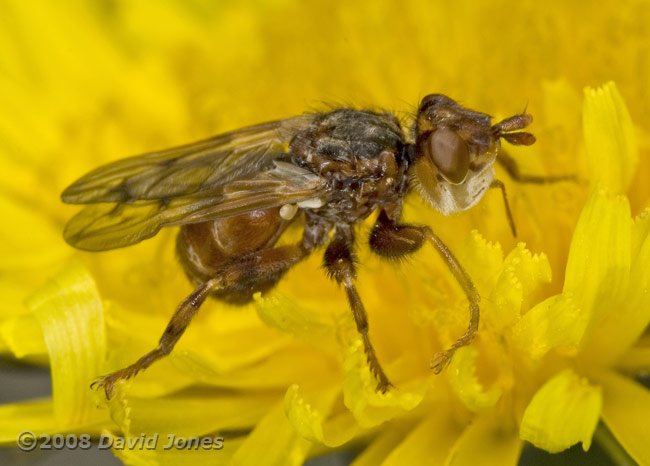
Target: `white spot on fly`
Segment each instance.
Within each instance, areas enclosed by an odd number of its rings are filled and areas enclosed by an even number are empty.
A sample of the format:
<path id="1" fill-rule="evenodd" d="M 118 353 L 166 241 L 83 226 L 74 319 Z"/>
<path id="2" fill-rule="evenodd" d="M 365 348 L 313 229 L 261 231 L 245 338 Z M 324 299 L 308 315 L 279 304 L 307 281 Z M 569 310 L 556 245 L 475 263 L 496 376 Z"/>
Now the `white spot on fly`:
<path id="1" fill-rule="evenodd" d="M 320 208 L 323 204 L 322 200 L 318 198 L 312 198 L 297 203 L 297 206 L 302 208 L 306 208 L 315 209 Z"/>
<path id="2" fill-rule="evenodd" d="M 295 204 L 286 204 L 281 207 L 279 213 L 282 218 L 286 220 L 290 220 L 293 219 L 297 212 L 298 208 Z"/>

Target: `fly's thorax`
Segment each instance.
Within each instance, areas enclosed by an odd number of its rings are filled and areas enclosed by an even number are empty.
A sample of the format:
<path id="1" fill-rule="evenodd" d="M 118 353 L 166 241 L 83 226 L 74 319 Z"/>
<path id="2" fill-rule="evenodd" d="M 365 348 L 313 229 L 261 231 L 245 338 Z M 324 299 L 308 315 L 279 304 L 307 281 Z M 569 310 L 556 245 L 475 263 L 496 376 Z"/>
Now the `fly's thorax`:
<path id="1" fill-rule="evenodd" d="M 309 127 L 297 134 L 292 140 L 289 146 L 289 151 L 298 165 L 308 168 L 318 175 L 323 176 L 333 173 L 341 177 L 365 176 L 361 172 L 370 173 L 376 171 L 377 159 L 386 150 L 396 152 L 405 144 L 405 137 L 399 122 L 395 116 L 389 113 L 377 113 L 369 111 L 348 109 L 340 109 L 318 115 Z"/>
<path id="2" fill-rule="evenodd" d="M 340 170 L 332 170 L 323 175 L 328 184 L 327 197 L 319 207 L 310 209 L 313 214 L 321 217 L 334 224 L 346 223 L 351 224 L 361 222 L 366 218 L 378 207 L 395 203 L 407 192 L 407 181 L 406 168 L 399 160 L 399 154 L 387 149 L 374 159 L 365 159 L 352 170 L 347 166 Z M 308 206 L 302 206 L 304 211 Z"/>
<path id="3" fill-rule="evenodd" d="M 310 127 L 296 135 L 289 147 L 292 163 L 306 169 L 327 181 L 327 194 L 320 205 L 299 205 L 301 209 L 332 224 L 357 223 L 366 218 L 377 206 L 393 202 L 406 191 L 407 180 L 404 156 L 405 137 L 396 117 L 392 114 L 348 109 L 340 109 L 317 117 Z"/>

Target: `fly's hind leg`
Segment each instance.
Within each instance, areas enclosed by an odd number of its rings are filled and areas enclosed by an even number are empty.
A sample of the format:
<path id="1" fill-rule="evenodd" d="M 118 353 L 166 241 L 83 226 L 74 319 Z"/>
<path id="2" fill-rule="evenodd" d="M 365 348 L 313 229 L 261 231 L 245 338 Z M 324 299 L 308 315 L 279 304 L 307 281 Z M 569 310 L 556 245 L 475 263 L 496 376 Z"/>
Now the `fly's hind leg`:
<path id="1" fill-rule="evenodd" d="M 123 379 L 129 379 L 148 367 L 154 362 L 170 353 L 188 326 L 192 318 L 211 293 L 217 293 L 221 296 L 232 294 L 252 293 L 260 289 L 267 289 L 278 281 L 289 268 L 307 255 L 310 250 L 299 244 L 256 251 L 233 259 L 225 264 L 219 272 L 212 278 L 203 283 L 179 305 L 166 328 L 156 348 L 142 357 L 133 364 L 123 369 L 99 378 L 90 386 L 105 390 L 106 397 L 110 399 L 113 395 L 115 383 Z"/>
<path id="2" fill-rule="evenodd" d="M 371 233 L 369 242 L 372 250 L 379 255 L 391 259 L 397 259 L 416 252 L 427 240 L 433 245 L 463 290 L 469 303 L 470 318 L 468 327 L 464 334 L 446 350 L 436 354 L 433 359 L 431 366 L 435 373 L 440 373 L 449 363 L 455 351 L 459 348 L 470 344 L 478 331 L 479 319 L 479 305 L 480 297 L 469 276 L 457 259 L 437 235 L 429 227 L 405 224 L 399 224 L 390 219 L 384 210 L 382 211 Z"/>
<path id="3" fill-rule="evenodd" d="M 166 328 L 156 348 L 140 358 L 136 362 L 125 368 L 99 378 L 90 387 L 104 390 L 108 400 L 114 395 L 114 386 L 117 381 L 124 379 L 129 379 L 148 367 L 157 360 L 169 354 L 188 326 L 192 318 L 211 292 L 218 288 L 220 282 L 216 279 L 212 279 L 207 282 L 202 284 L 178 306 Z"/>

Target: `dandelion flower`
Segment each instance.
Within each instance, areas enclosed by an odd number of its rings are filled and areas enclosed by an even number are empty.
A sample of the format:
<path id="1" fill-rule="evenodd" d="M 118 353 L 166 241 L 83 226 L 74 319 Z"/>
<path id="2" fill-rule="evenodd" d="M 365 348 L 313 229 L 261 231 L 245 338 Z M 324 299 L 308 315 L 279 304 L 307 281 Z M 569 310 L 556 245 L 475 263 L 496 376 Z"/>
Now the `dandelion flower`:
<path id="1" fill-rule="evenodd" d="M 5 2 L 0 19 L 0 165 L 0 210 L 3 214 L 0 328 L 0 352 L 18 359 L 52 368 L 52 397 L 0 406 L 0 442 L 14 446 L 18 432 L 104 434 L 111 437 L 224 437 L 219 449 L 113 448 L 124 464 L 300 465 L 308 458 L 336 449 L 363 448 L 353 465 L 454 464 L 517 464 L 525 441 L 553 453 L 577 444 L 588 449 L 605 424 L 619 448 L 640 464 L 650 464 L 644 420 L 650 418 L 650 393 L 633 378 L 650 366 L 646 329 L 649 319 L 650 201 L 647 88 L 642 78 L 650 73 L 647 3 L 629 1 L 609 11 L 592 8 L 587 22 L 581 5 L 558 2 L 551 8 L 531 1 L 478 4 L 471 2 L 258 2 L 254 4 L 189 2 Z M 448 219 L 413 198 L 405 209 L 405 220 L 431 225 L 465 265 L 481 296 L 481 326 L 475 343 L 458 351 L 443 375 L 429 370 L 432 355 L 450 345 L 467 325 L 466 298 L 434 250 L 428 247 L 399 267 L 381 262 L 361 247 L 359 291 L 369 312 L 371 339 L 396 389 L 378 394 L 343 293 L 321 273 L 318 253 L 292 269 L 276 288 L 242 309 L 207 302 L 171 355 L 123 385 L 109 402 L 88 387 L 93 378 L 127 365 L 153 347 L 178 302 L 192 291 L 174 257 L 174 229 L 166 229 L 152 239 L 126 249 L 94 255 L 71 250 L 60 237 L 65 222 L 75 210 L 60 204 L 59 194 L 69 182 L 95 166 L 118 157 L 187 142 L 231 129 L 319 108 L 320 102 L 396 110 L 406 122 L 413 105 L 426 93 L 443 92 L 473 108 L 507 116 L 529 105 L 539 143 L 523 152 L 508 149 L 528 174 L 576 174 L 581 182 L 522 187 L 504 178 L 521 238 L 512 239 L 499 196 L 490 192 L 469 212 Z"/>

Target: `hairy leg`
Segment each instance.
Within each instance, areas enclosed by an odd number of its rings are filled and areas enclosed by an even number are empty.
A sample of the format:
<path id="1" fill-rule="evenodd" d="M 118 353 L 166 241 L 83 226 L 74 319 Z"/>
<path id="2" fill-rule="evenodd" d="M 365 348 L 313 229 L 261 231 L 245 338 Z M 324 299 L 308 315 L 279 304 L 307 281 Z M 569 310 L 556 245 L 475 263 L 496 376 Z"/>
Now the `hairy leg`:
<path id="1" fill-rule="evenodd" d="M 305 257 L 309 251 L 300 245 L 291 245 L 258 251 L 238 257 L 225 264 L 221 271 L 212 278 L 198 286 L 176 309 L 161 338 L 157 347 L 129 366 L 100 378 L 90 386 L 104 389 L 107 398 L 111 398 L 114 393 L 114 386 L 117 381 L 130 378 L 148 367 L 154 362 L 170 353 L 190 323 L 192 318 L 211 293 L 218 292 L 222 295 L 230 293 L 240 293 L 244 290 L 256 289 L 262 285 L 266 287 L 278 281 L 283 274 L 293 265 Z"/>
<path id="2" fill-rule="evenodd" d="M 469 302 L 470 320 L 466 332 L 448 349 L 435 355 L 431 365 L 436 373 L 440 373 L 449 363 L 454 353 L 458 348 L 470 344 L 477 332 L 479 323 L 479 305 L 480 297 L 469 276 L 453 254 L 442 241 L 428 226 L 421 226 L 397 223 L 392 221 L 385 212 L 381 212 L 370 236 L 370 247 L 376 254 L 389 258 L 396 259 L 415 252 L 427 241 L 433 245 L 462 288 Z"/>
<path id="3" fill-rule="evenodd" d="M 354 283 L 356 276 L 355 259 L 353 251 L 353 239 L 351 230 L 347 229 L 343 231 L 337 229 L 334 238 L 326 249 L 324 257 L 324 265 L 330 277 L 334 279 L 345 288 L 346 293 L 357 329 L 362 338 L 369 368 L 378 381 L 377 390 L 383 393 L 392 385 L 381 367 L 369 337 L 369 327 L 366 312 Z"/>

